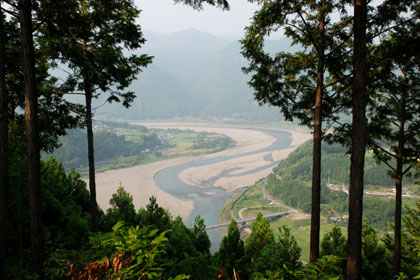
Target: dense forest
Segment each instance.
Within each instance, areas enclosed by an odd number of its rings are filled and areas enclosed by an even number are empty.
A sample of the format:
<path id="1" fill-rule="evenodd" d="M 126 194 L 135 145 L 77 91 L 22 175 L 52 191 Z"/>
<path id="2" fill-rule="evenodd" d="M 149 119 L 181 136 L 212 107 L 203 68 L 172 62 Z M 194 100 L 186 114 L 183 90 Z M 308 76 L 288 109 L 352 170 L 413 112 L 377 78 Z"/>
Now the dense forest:
<path id="1" fill-rule="evenodd" d="M 287 159 L 279 163 L 272 174 L 267 178 L 267 190 L 276 198 L 295 208 L 299 208 L 307 213 L 311 213 L 311 185 L 312 173 L 311 158 L 312 142 L 307 142 L 291 153 Z M 331 190 L 326 184 L 336 184 L 342 186 L 348 186 L 349 171 L 350 159 L 347 153 L 347 149 L 339 144 L 330 144 L 325 143 L 322 147 L 322 164 L 323 168 L 322 173 L 321 205 L 324 215 L 328 216 L 327 211 L 335 211 L 340 217 L 346 215 L 348 211 L 348 194 L 339 190 Z M 388 223 L 392 223 L 394 215 L 394 201 L 390 197 L 394 197 L 394 193 L 390 189 L 394 187 L 394 181 L 388 174 L 390 169 L 384 164 L 378 164 L 372 153 L 368 153 L 366 157 L 364 182 L 367 190 L 382 190 L 382 193 L 388 193 L 388 197 L 382 196 L 366 196 L 364 199 L 364 210 L 363 214 L 372 226 L 383 231 L 388 231 Z M 412 177 L 403 178 L 406 186 L 414 185 L 415 179 Z M 414 186 L 410 189 L 418 194 L 418 186 Z M 415 198 L 406 198 L 412 200 Z"/>
<path id="2" fill-rule="evenodd" d="M 127 156 L 140 155 L 143 150 L 148 149 L 156 150 L 156 146 L 162 148 L 162 144 L 157 135 L 156 134 L 144 135 L 138 142 L 128 141 L 126 140 L 124 135 L 118 135 L 114 133 L 106 131 L 99 131 L 95 133 L 96 136 L 94 141 L 95 151 L 95 159 L 97 162 L 106 161 L 121 156 L 125 157 Z M 86 141 L 86 133 L 82 130 L 72 130 L 68 132 L 66 136 L 60 139 L 61 147 L 54 152 L 54 156 L 68 169 L 74 168 L 87 167 L 88 163 L 86 156 L 88 148 Z"/>
<path id="3" fill-rule="evenodd" d="M 293 204 L 292 199 L 311 215 L 310 263 L 301 264 L 300 250 L 288 227 L 280 227 L 277 239 L 260 213 L 252 225 L 250 237 L 242 242 L 236 223 L 232 222 L 218 252 L 212 256 L 209 252 L 210 244 L 203 219 L 197 217 L 192 228 L 187 228 L 179 217 L 175 219 L 152 198 L 147 206 L 135 212 L 131 196 L 121 186 L 110 202 L 111 208 L 104 211 L 98 207 L 96 199 L 95 162 L 138 151 L 140 144 L 111 133 L 96 137 L 94 118 L 97 108 L 91 102 L 96 99 L 129 107 L 141 92 L 134 92 L 129 87 L 153 61 L 153 56 L 139 51 L 146 40 L 138 20 L 140 9 L 132 0 L 41 1 L 12 0 L 1 1 L 0 39 L 0 279 L 322 279 L 412 279 L 420 277 L 419 265 L 420 203 L 416 202 L 402 212 L 402 187 L 413 182 L 407 175 L 411 172 L 418 175 L 420 154 L 420 107 L 419 88 L 420 4 L 415 0 L 371 2 L 363 0 L 251 1 L 259 5 L 241 41 L 241 53 L 247 62 L 243 68 L 258 104 L 278 107 L 284 119 L 313 128 L 312 162 L 297 152 L 289 161 L 282 163 L 270 179 L 272 193 Z M 68 132 L 80 145 L 73 147 L 75 158 L 63 152 L 64 159 L 88 166 L 89 177 L 87 185 L 74 170 L 67 173 L 62 164 L 53 157 L 41 161 L 41 153 L 52 153 Z M 337 228 L 320 238 L 320 213 L 326 203 L 340 214 L 348 211 L 347 236 Z M 391 205 L 365 195 L 364 187 L 371 185 L 395 186 L 395 204 Z M 264 44 L 272 32 L 279 30 L 299 48 L 295 50 L 267 49 Z M 229 0 L 173 0 L 201 11 L 206 3 L 229 11 Z M 320 190 L 326 183 L 321 180 L 327 173 L 333 183 L 349 183 L 348 200 L 341 192 Z M 393 232 L 380 238 L 364 216 L 376 227 L 384 228 L 388 217 L 394 216 Z M 217 147 L 211 135 L 200 134 L 194 148 Z M 323 139 L 346 146 L 349 159 L 338 146 L 324 147 Z M 228 103 L 240 104 L 243 100 L 229 99 L 221 91 L 219 104 Z M 155 144 L 157 135 L 143 138 L 145 146 Z M 72 102 L 70 96 L 81 96 L 83 103 Z M 377 178 L 378 173 L 389 174 L 391 179 Z M 85 141 L 82 145 L 83 133 L 75 128 L 86 129 Z M 64 70 L 60 78 L 52 75 L 58 70 Z M 310 147 L 304 146 L 301 151 L 309 153 Z M 244 107 L 255 104 L 247 99 Z M 227 139 L 222 145 L 232 145 Z M 300 196 L 292 196 L 291 189 Z"/>
<path id="4" fill-rule="evenodd" d="M 94 140 L 95 154 L 95 161 L 99 162 L 108 160 L 119 157 L 124 157 L 136 155 L 140 155 L 146 149 L 157 151 L 164 148 L 167 143 L 160 140 L 157 134 L 152 132 L 148 133 L 147 127 L 136 125 L 130 125 L 126 123 L 108 122 L 96 122 L 95 131 L 96 136 Z M 61 162 L 66 169 L 85 167 L 89 164 L 86 157 L 88 149 L 86 141 L 87 134 L 82 129 L 67 130 L 67 134 L 59 138 L 60 147 L 54 151 L 53 155 L 57 160 Z M 139 134 L 135 141 L 127 140 L 125 135 L 121 135 L 116 129 L 118 128 L 131 129 L 137 130 Z"/>
<path id="5" fill-rule="evenodd" d="M 149 129 L 140 125 L 133 125 L 122 122 L 99 121 L 94 124 L 95 132 L 94 144 L 95 150 L 95 164 L 103 166 L 100 170 L 106 170 L 112 168 L 112 165 L 118 162 L 120 166 L 124 164 L 124 160 L 127 159 L 127 165 L 134 164 L 142 164 L 152 159 L 156 160 L 170 158 L 170 148 L 176 149 L 178 140 L 183 145 L 193 154 L 216 152 L 232 147 L 235 142 L 229 137 L 215 133 L 205 132 L 196 132 L 192 130 L 170 129 L 165 130 Z M 67 130 L 67 134 L 59 138 L 60 147 L 54 150 L 52 154 L 56 159 L 62 163 L 66 170 L 70 170 L 76 167 L 81 173 L 88 165 L 88 160 L 86 156 L 88 149 L 86 141 L 86 132 L 80 129 Z M 43 153 L 43 158 L 46 159 L 51 155 L 48 153 Z M 177 156 L 176 152 L 173 156 Z"/>

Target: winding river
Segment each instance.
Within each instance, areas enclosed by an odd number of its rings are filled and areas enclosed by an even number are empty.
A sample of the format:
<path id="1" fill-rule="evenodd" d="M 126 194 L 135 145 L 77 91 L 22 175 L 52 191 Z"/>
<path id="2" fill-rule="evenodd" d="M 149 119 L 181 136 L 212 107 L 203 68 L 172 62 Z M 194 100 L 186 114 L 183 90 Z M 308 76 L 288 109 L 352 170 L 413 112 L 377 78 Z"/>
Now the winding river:
<path id="1" fill-rule="evenodd" d="M 156 174 L 155 179 L 156 184 L 162 189 L 172 195 L 182 199 L 187 197 L 193 200 L 194 204 L 194 210 L 185 222 L 187 226 L 191 226 L 194 222 L 195 217 L 199 215 L 204 218 L 206 225 L 217 224 L 217 215 L 220 210 L 233 194 L 220 188 L 215 187 L 211 184 L 221 177 L 226 176 L 241 176 L 255 173 L 273 166 L 276 164 L 273 160 L 271 153 L 267 154 L 264 159 L 272 163 L 258 168 L 234 175 L 227 175 L 222 173 L 204 182 L 199 186 L 193 186 L 183 183 L 178 176 L 181 172 L 192 167 L 204 166 L 210 164 L 216 163 L 232 159 L 251 155 L 263 152 L 269 152 L 289 148 L 291 143 L 291 136 L 289 132 L 283 131 L 263 129 L 252 129 L 272 136 L 276 139 L 270 147 L 250 152 L 226 156 L 204 159 L 196 159 L 180 165 L 163 170 Z M 208 232 L 212 245 L 212 251 L 218 250 L 222 237 L 220 229 L 215 229 Z"/>

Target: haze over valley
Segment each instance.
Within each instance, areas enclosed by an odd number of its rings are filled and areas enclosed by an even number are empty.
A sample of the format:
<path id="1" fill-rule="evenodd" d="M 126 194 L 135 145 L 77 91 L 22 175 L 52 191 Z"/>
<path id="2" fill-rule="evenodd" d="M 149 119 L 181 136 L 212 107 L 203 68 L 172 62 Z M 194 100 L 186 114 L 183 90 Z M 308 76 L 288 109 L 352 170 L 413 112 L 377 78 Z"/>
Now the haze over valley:
<path id="1" fill-rule="evenodd" d="M 193 118 L 216 119 L 234 119 L 252 121 L 278 121 L 282 119 L 278 109 L 267 105 L 260 107 L 254 99 L 252 90 L 247 83 L 249 79 L 240 69 L 246 65 L 246 61 L 240 53 L 239 37 L 228 38 L 209 34 L 193 29 L 189 29 L 171 34 L 161 34 L 146 30 L 144 33 L 147 40 L 140 52 L 154 56 L 153 63 L 145 69 L 138 79 L 133 82 L 130 88 L 137 96 L 130 109 L 126 110 L 119 104 L 106 105 L 97 110 L 96 117 L 103 118 L 134 120 L 148 119 Z M 290 49 L 290 41 L 286 39 L 279 39 L 268 43 L 268 46 L 280 47 L 285 50 Z M 102 99 L 95 103 L 102 104 Z"/>
<path id="2" fill-rule="evenodd" d="M 416 0 L 353 1 L 153 0 L 20 0 L 1 1 L 0 30 L 0 279 L 67 280 L 117 279 L 136 280 L 240 280 L 403 280 L 420 279 L 420 110 L 420 3 Z"/>

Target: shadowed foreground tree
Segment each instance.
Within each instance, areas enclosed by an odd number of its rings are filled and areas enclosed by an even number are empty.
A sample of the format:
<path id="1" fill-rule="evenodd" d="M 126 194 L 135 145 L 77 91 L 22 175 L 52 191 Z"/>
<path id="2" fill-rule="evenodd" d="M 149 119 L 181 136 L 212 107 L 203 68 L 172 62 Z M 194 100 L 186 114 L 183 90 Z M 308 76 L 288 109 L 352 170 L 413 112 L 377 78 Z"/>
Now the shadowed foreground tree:
<path id="1" fill-rule="evenodd" d="M 30 0 L 19 0 L 18 5 L 19 11 L 20 31 L 22 42 L 24 80 L 25 112 L 26 134 L 27 142 L 26 147 L 27 153 L 27 157 L 29 200 L 29 207 L 31 231 L 31 243 L 32 265 L 33 271 L 39 275 L 42 275 L 43 251 L 43 234 L 41 214 L 40 166 L 40 152 L 38 122 L 38 98 L 35 68 L 35 61 L 34 46 L 32 30 L 32 4 Z"/>
<path id="2" fill-rule="evenodd" d="M 134 5 L 133 1 L 129 0 L 117 1 L 92 0 L 83 2 L 67 1 L 60 1 L 60 7 L 53 16 L 53 20 L 47 23 L 44 31 L 45 37 L 44 44 L 50 50 L 52 58 L 57 60 L 66 65 L 71 71 L 67 78 L 67 85 L 69 89 L 75 89 L 77 93 L 84 95 L 86 104 L 84 115 L 86 120 L 88 147 L 89 177 L 89 186 L 91 201 L 91 221 L 93 230 L 97 231 L 97 212 L 93 134 L 92 119 L 92 99 L 104 93 L 110 94 L 106 101 L 122 102 L 124 107 L 129 107 L 135 97 L 134 93 L 130 91 L 124 91 L 141 71 L 141 69 L 151 63 L 151 57 L 147 55 L 124 54 L 125 50 L 132 51 L 138 50 L 145 41 L 139 25 L 135 21 L 141 12 Z M 50 5 L 57 5 L 54 1 Z"/>
<path id="3" fill-rule="evenodd" d="M 347 18 L 346 11 L 339 1 L 288 1 L 278 0 L 276 1 L 250 1 L 264 4 L 262 8 L 254 15 L 252 23 L 247 29 L 246 35 L 242 42 L 242 53 L 250 62 L 249 66 L 244 69 L 245 73 L 253 73 L 250 84 L 255 90 L 255 98 L 261 104 L 267 103 L 279 107 L 287 120 L 299 119 L 300 123 L 313 128 L 313 142 L 312 198 L 310 250 L 310 262 L 316 261 L 319 255 L 320 209 L 321 177 L 321 153 L 322 123 L 331 123 L 337 119 L 337 114 L 342 108 L 340 99 L 346 92 L 346 85 L 340 86 L 337 80 L 346 80 L 342 77 L 346 73 L 348 55 L 346 53 L 349 37 L 346 33 L 351 19 Z M 286 36 L 292 39 L 293 43 L 303 49 L 293 53 L 281 51 L 272 56 L 264 47 L 264 40 L 270 33 L 284 27 Z M 331 16 L 334 12 L 342 17 L 337 21 L 332 20 Z"/>
<path id="4" fill-rule="evenodd" d="M 6 246 L 7 238 L 6 234 L 7 230 L 7 204 L 8 174 L 8 125 L 7 96 L 5 84 L 5 49 L 4 26 L 3 21 L 4 23 L 3 12 L 0 15 L 0 160 L 0 232 L 0 278 L 5 280 L 5 268 Z M 2 3 L 0 1 L 0 9 Z"/>
<path id="5" fill-rule="evenodd" d="M 385 1 L 374 8 L 368 6 L 368 2 L 364 0 L 355 0 L 353 4 L 354 8 L 353 23 L 353 36 L 354 40 L 353 49 L 353 73 L 352 106 L 351 147 L 350 183 L 349 204 L 348 247 L 347 277 L 350 279 L 361 279 L 361 245 L 363 202 L 363 191 L 364 163 L 367 140 L 366 137 L 366 106 L 368 98 L 367 93 L 367 43 L 369 43 L 383 34 L 400 26 L 403 27 L 408 23 L 418 18 L 418 12 L 419 6 L 418 1 L 409 0 L 397 1 Z M 413 9 L 409 12 L 408 13 L 408 9 Z"/>
<path id="6" fill-rule="evenodd" d="M 352 101 L 352 140 L 351 153 L 350 176 L 349 207 L 348 244 L 347 278 L 353 280 L 358 280 L 362 278 L 361 269 L 361 245 L 362 223 L 363 201 L 363 185 L 364 171 L 365 149 L 365 133 L 366 121 L 365 117 L 366 105 L 366 37 L 367 5 L 366 0 L 355 0 L 354 5 L 354 17 L 353 32 L 354 36 L 353 59 L 353 78 Z"/>
<path id="7" fill-rule="evenodd" d="M 375 96 L 374 102 L 368 107 L 369 123 L 369 129 L 372 136 L 369 144 L 378 159 L 388 165 L 391 171 L 391 176 L 395 179 L 396 199 L 395 203 L 394 266 L 394 274 L 398 275 L 401 269 L 401 228 L 402 196 L 403 176 L 408 173 L 420 158 L 420 95 L 420 83 L 419 74 L 420 56 L 418 50 L 420 42 L 419 32 L 420 24 L 417 22 L 403 25 L 405 27 L 398 28 L 389 34 L 387 39 L 378 46 L 372 50 L 375 69 L 371 71 L 375 77 L 369 86 L 381 94 Z"/>

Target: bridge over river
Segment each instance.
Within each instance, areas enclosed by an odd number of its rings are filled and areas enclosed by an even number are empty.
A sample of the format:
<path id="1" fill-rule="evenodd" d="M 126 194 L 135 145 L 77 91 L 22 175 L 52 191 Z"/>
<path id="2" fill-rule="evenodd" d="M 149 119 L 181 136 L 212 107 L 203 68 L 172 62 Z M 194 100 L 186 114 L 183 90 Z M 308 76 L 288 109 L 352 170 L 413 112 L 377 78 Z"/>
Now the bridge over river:
<path id="1" fill-rule="evenodd" d="M 278 217 L 282 217 L 292 212 L 288 211 L 282 211 L 284 212 L 280 212 L 269 214 L 262 216 L 268 219 Z M 223 223 L 206 226 L 206 228 L 204 229 L 209 230 L 224 227 L 229 225 L 231 223 L 229 222 L 225 222 L 227 223 Z M 244 219 L 236 220 L 235 220 L 237 224 L 244 224 L 248 222 L 253 221 L 257 218 L 256 217 L 253 217 Z"/>

